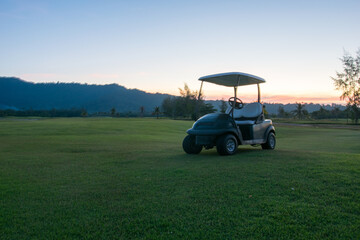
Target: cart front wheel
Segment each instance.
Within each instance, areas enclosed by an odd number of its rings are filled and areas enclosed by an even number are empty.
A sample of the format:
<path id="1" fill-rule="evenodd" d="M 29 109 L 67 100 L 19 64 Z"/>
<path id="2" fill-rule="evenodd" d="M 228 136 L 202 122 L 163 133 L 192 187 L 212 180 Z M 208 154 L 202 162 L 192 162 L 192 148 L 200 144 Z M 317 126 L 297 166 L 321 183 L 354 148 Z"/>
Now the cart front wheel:
<path id="1" fill-rule="evenodd" d="M 234 135 L 230 134 L 220 136 L 216 143 L 217 151 L 220 155 L 231 155 L 235 153 L 237 149 L 238 145 L 237 140 Z"/>
<path id="2" fill-rule="evenodd" d="M 270 132 L 267 139 L 267 142 L 263 144 L 261 144 L 262 148 L 263 149 L 267 149 L 271 150 L 275 149 L 276 144 L 276 140 L 275 135 L 273 132 Z"/>
<path id="3" fill-rule="evenodd" d="M 201 152 L 202 148 L 202 146 L 200 145 L 196 145 L 195 138 L 196 137 L 192 135 L 188 135 L 184 138 L 183 143 L 183 147 L 184 151 L 188 154 L 199 154 Z"/>

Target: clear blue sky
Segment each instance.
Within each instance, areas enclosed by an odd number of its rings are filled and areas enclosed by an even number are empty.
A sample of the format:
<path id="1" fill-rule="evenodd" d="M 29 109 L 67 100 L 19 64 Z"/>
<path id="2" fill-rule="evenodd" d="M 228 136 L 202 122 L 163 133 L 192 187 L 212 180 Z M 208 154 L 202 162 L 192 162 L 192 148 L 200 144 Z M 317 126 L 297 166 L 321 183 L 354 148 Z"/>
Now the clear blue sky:
<path id="1" fill-rule="evenodd" d="M 334 76 L 336 70 L 341 71 L 340 58 L 343 54 L 344 49 L 354 54 L 360 46 L 360 1 L 351 0 L 337 1 L 262 1 L 251 0 L 225 1 L 54 1 L 0 0 L 0 76 L 16 76 L 32 82 L 51 82 L 55 81 L 105 84 L 116 83 L 131 88 L 137 88 L 152 92 L 178 93 L 177 87 L 182 87 L 185 81 L 193 90 L 199 87 L 198 78 L 204 75 L 223 72 L 238 71 L 257 75 L 266 79 L 267 83 L 262 86 L 263 95 L 270 99 L 291 96 L 299 100 L 337 98 L 340 94 L 335 91 L 330 76 Z M 228 93 L 227 89 L 210 86 L 205 86 L 205 96 L 216 98 Z"/>

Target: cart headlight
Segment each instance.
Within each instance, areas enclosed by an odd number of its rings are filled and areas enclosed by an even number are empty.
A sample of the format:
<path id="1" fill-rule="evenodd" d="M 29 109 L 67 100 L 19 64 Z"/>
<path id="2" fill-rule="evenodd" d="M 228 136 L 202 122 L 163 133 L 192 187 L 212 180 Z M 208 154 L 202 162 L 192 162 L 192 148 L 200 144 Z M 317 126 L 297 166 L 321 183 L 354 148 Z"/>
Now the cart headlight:
<path id="1" fill-rule="evenodd" d="M 222 122 L 218 124 L 218 127 L 223 128 L 232 128 L 233 126 L 232 122 Z"/>

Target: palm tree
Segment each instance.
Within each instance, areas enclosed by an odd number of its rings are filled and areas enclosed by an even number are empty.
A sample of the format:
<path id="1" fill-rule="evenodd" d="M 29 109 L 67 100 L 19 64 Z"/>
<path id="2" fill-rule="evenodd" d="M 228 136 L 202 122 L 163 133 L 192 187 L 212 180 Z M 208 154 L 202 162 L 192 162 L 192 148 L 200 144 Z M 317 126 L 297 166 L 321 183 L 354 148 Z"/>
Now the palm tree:
<path id="1" fill-rule="evenodd" d="M 333 110 L 332 111 L 333 118 L 334 116 L 336 120 L 338 119 L 339 115 L 341 112 L 339 107 L 335 106 Z"/>
<path id="2" fill-rule="evenodd" d="M 159 119 L 159 116 L 161 112 L 160 111 L 160 107 L 158 106 L 157 105 L 154 109 L 153 114 L 157 116 L 157 119 Z"/>
<path id="3" fill-rule="evenodd" d="M 141 106 L 140 109 L 140 117 L 144 117 L 144 114 L 145 110 L 144 106 Z"/>
<path id="4" fill-rule="evenodd" d="M 293 111 L 294 117 L 299 119 L 303 119 L 304 116 L 307 115 L 308 112 L 303 108 L 305 108 L 305 104 L 301 103 L 295 103 L 297 104 L 296 108 L 297 109 Z"/>
<path id="5" fill-rule="evenodd" d="M 112 111 L 110 112 L 112 117 L 114 117 L 116 113 L 116 109 L 114 107 L 110 110 Z"/>

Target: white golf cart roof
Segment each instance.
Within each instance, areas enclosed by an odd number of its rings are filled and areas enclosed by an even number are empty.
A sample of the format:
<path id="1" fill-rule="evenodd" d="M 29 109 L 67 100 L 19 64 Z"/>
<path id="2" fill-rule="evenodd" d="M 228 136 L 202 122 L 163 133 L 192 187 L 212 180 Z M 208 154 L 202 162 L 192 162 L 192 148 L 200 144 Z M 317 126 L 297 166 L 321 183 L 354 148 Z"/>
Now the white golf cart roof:
<path id="1" fill-rule="evenodd" d="M 259 77 L 250 74 L 238 72 L 230 72 L 226 73 L 223 73 L 204 76 L 198 79 L 201 81 L 209 82 L 212 83 L 224 86 L 233 87 L 248 85 L 255 84 L 263 83 L 266 81 L 265 80 Z"/>

